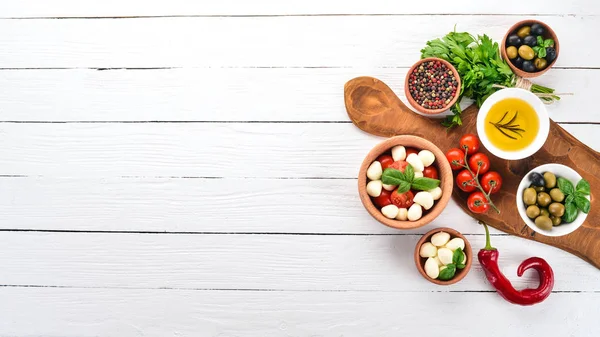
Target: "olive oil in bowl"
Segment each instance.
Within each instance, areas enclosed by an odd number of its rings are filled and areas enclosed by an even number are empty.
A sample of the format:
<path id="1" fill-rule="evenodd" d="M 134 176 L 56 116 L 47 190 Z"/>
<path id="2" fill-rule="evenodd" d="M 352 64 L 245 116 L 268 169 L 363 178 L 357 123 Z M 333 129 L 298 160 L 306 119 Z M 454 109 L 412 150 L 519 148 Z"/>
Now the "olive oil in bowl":
<path id="1" fill-rule="evenodd" d="M 533 107 L 523 99 L 510 97 L 500 100 L 492 105 L 485 117 L 484 124 L 484 131 L 490 143 L 497 148 L 504 151 L 519 151 L 524 149 L 533 143 L 537 136 L 540 128 L 540 122 L 537 114 Z"/>

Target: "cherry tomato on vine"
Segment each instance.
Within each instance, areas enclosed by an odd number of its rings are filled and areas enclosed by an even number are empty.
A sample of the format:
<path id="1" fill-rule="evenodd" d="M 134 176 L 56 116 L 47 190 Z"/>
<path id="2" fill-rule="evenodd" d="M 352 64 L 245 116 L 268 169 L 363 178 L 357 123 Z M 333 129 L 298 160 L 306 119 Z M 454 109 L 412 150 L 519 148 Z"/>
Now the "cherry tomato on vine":
<path id="1" fill-rule="evenodd" d="M 423 171 L 423 176 L 428 178 L 435 179 L 439 179 L 439 174 L 437 169 L 433 166 L 428 166 L 430 167 L 425 167 Z"/>
<path id="2" fill-rule="evenodd" d="M 402 160 L 399 160 L 394 162 L 388 167 L 390 168 L 398 170 L 402 172 L 404 172 L 405 168 L 409 165 L 408 164 L 406 161 Z"/>
<path id="3" fill-rule="evenodd" d="M 374 204 L 380 208 L 382 208 L 386 206 L 391 204 L 391 192 L 384 189 L 383 188 L 379 197 L 372 198 Z"/>
<path id="4" fill-rule="evenodd" d="M 414 195 L 412 191 L 408 191 L 404 193 L 400 194 L 397 189 L 392 192 L 391 197 L 391 202 L 399 208 L 408 208 L 414 204 Z"/>
<path id="5" fill-rule="evenodd" d="M 489 171 L 490 167 L 490 162 L 488 156 L 483 153 L 476 153 L 469 158 L 469 166 L 471 170 L 475 173 L 479 172 L 479 174 L 483 174 Z"/>
<path id="6" fill-rule="evenodd" d="M 464 164 L 465 164 L 465 159 L 464 151 L 460 149 L 456 148 L 452 148 L 446 153 L 446 157 L 449 162 L 452 169 L 453 170 L 457 170 L 462 169 Z"/>
<path id="7" fill-rule="evenodd" d="M 391 155 L 389 155 L 383 154 L 385 155 L 380 155 L 376 160 L 380 162 L 383 170 L 387 169 L 394 161 Z"/>
<path id="8" fill-rule="evenodd" d="M 467 204 L 470 211 L 474 213 L 482 213 L 487 212 L 490 206 L 487 200 L 485 195 L 480 191 L 478 191 L 470 194 L 467 200 Z"/>
<path id="9" fill-rule="evenodd" d="M 406 154 L 406 156 L 410 155 L 412 153 L 417 154 L 420 152 L 416 149 L 411 147 L 407 147 L 405 148 Z"/>
<path id="10" fill-rule="evenodd" d="M 475 180 L 469 171 L 465 169 L 465 170 L 461 171 L 456 177 L 456 183 L 459 188 L 463 191 L 467 192 L 471 192 L 475 190 L 477 188 L 477 184 Z"/>
<path id="11" fill-rule="evenodd" d="M 467 150 L 467 154 L 471 155 L 477 153 L 479 150 L 480 145 L 478 137 L 474 134 L 464 134 L 459 141 L 460 147 L 464 152 L 465 148 Z"/>
<path id="12" fill-rule="evenodd" d="M 491 193 L 491 194 L 495 193 L 499 191 L 502 185 L 502 179 L 499 173 L 498 173 L 494 171 L 492 171 L 485 173 L 481 178 L 481 184 L 486 193 Z"/>

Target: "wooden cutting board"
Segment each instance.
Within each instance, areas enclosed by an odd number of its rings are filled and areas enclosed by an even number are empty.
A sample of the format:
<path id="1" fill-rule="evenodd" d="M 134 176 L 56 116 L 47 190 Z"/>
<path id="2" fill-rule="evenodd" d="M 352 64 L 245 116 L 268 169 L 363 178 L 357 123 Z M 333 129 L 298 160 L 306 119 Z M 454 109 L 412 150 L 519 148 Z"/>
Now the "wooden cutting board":
<path id="1" fill-rule="evenodd" d="M 491 210 L 485 214 L 473 214 L 467 209 L 466 202 L 468 194 L 454 188 L 453 198 L 465 212 L 499 230 L 517 236 L 544 243 L 562 249 L 578 256 L 600 269 L 600 205 L 595 205 L 594 190 L 600 187 L 600 154 L 579 141 L 552 120 L 548 139 L 542 148 L 534 155 L 526 159 L 515 161 L 508 161 L 492 156 L 483 146 L 481 151 L 489 156 L 492 169 L 500 173 L 503 178 L 503 185 L 501 191 L 494 195 L 493 200 L 500 210 L 501 215 Z M 515 192 L 523 176 L 532 169 L 545 163 L 559 163 L 573 168 L 590 183 L 592 191 L 591 200 L 591 211 L 583 225 L 573 233 L 560 237 L 546 237 L 529 229 L 517 212 Z M 353 123 L 364 131 L 375 135 L 387 137 L 404 134 L 420 136 L 434 143 L 444 152 L 453 147 L 458 147 L 459 138 L 466 133 L 476 133 L 476 120 L 478 109 L 474 105 L 466 109 L 462 114 L 463 126 L 448 131 L 441 124 L 441 119 L 424 117 L 415 113 L 405 105 L 400 100 L 386 84 L 379 80 L 371 77 L 358 77 L 347 82 L 344 89 L 345 103 L 348 114 Z"/>

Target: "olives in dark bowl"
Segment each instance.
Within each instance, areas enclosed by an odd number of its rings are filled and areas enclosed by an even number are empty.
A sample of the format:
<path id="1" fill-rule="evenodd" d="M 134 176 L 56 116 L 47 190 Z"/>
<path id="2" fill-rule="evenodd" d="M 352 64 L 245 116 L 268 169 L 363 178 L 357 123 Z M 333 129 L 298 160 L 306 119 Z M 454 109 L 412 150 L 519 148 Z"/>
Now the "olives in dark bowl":
<path id="1" fill-rule="evenodd" d="M 513 26 L 506 35 L 501 48 L 503 58 L 507 61 L 516 75 L 523 77 L 534 77 L 544 72 L 552 66 L 556 60 L 558 55 L 558 43 L 555 32 L 547 25 L 537 20 L 526 20 L 518 23 Z"/>

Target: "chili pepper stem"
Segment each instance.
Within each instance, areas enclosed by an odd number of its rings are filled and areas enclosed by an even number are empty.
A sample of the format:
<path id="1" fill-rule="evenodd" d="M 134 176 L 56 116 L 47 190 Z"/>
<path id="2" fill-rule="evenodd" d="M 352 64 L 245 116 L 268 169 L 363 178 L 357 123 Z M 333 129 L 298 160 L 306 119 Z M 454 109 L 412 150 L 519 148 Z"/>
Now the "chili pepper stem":
<path id="1" fill-rule="evenodd" d="M 486 235 L 486 244 L 484 248 L 482 249 L 487 250 L 495 250 L 497 249 L 491 246 L 489 230 L 486 223 L 479 221 L 479 224 L 482 224 L 484 227 Z"/>
<path id="2" fill-rule="evenodd" d="M 484 195 L 485 196 L 488 203 L 499 215 L 500 211 L 495 205 L 492 201 L 490 196 L 491 192 L 491 188 L 489 193 L 487 193 L 480 184 L 478 176 L 480 167 L 478 166 L 477 174 L 476 174 L 472 171 L 467 163 L 468 163 L 468 157 L 467 150 L 465 147 L 465 164 L 457 164 L 463 167 L 468 170 L 468 171 L 474 179 L 473 179 L 476 183 L 475 187 L 476 186 Z"/>

